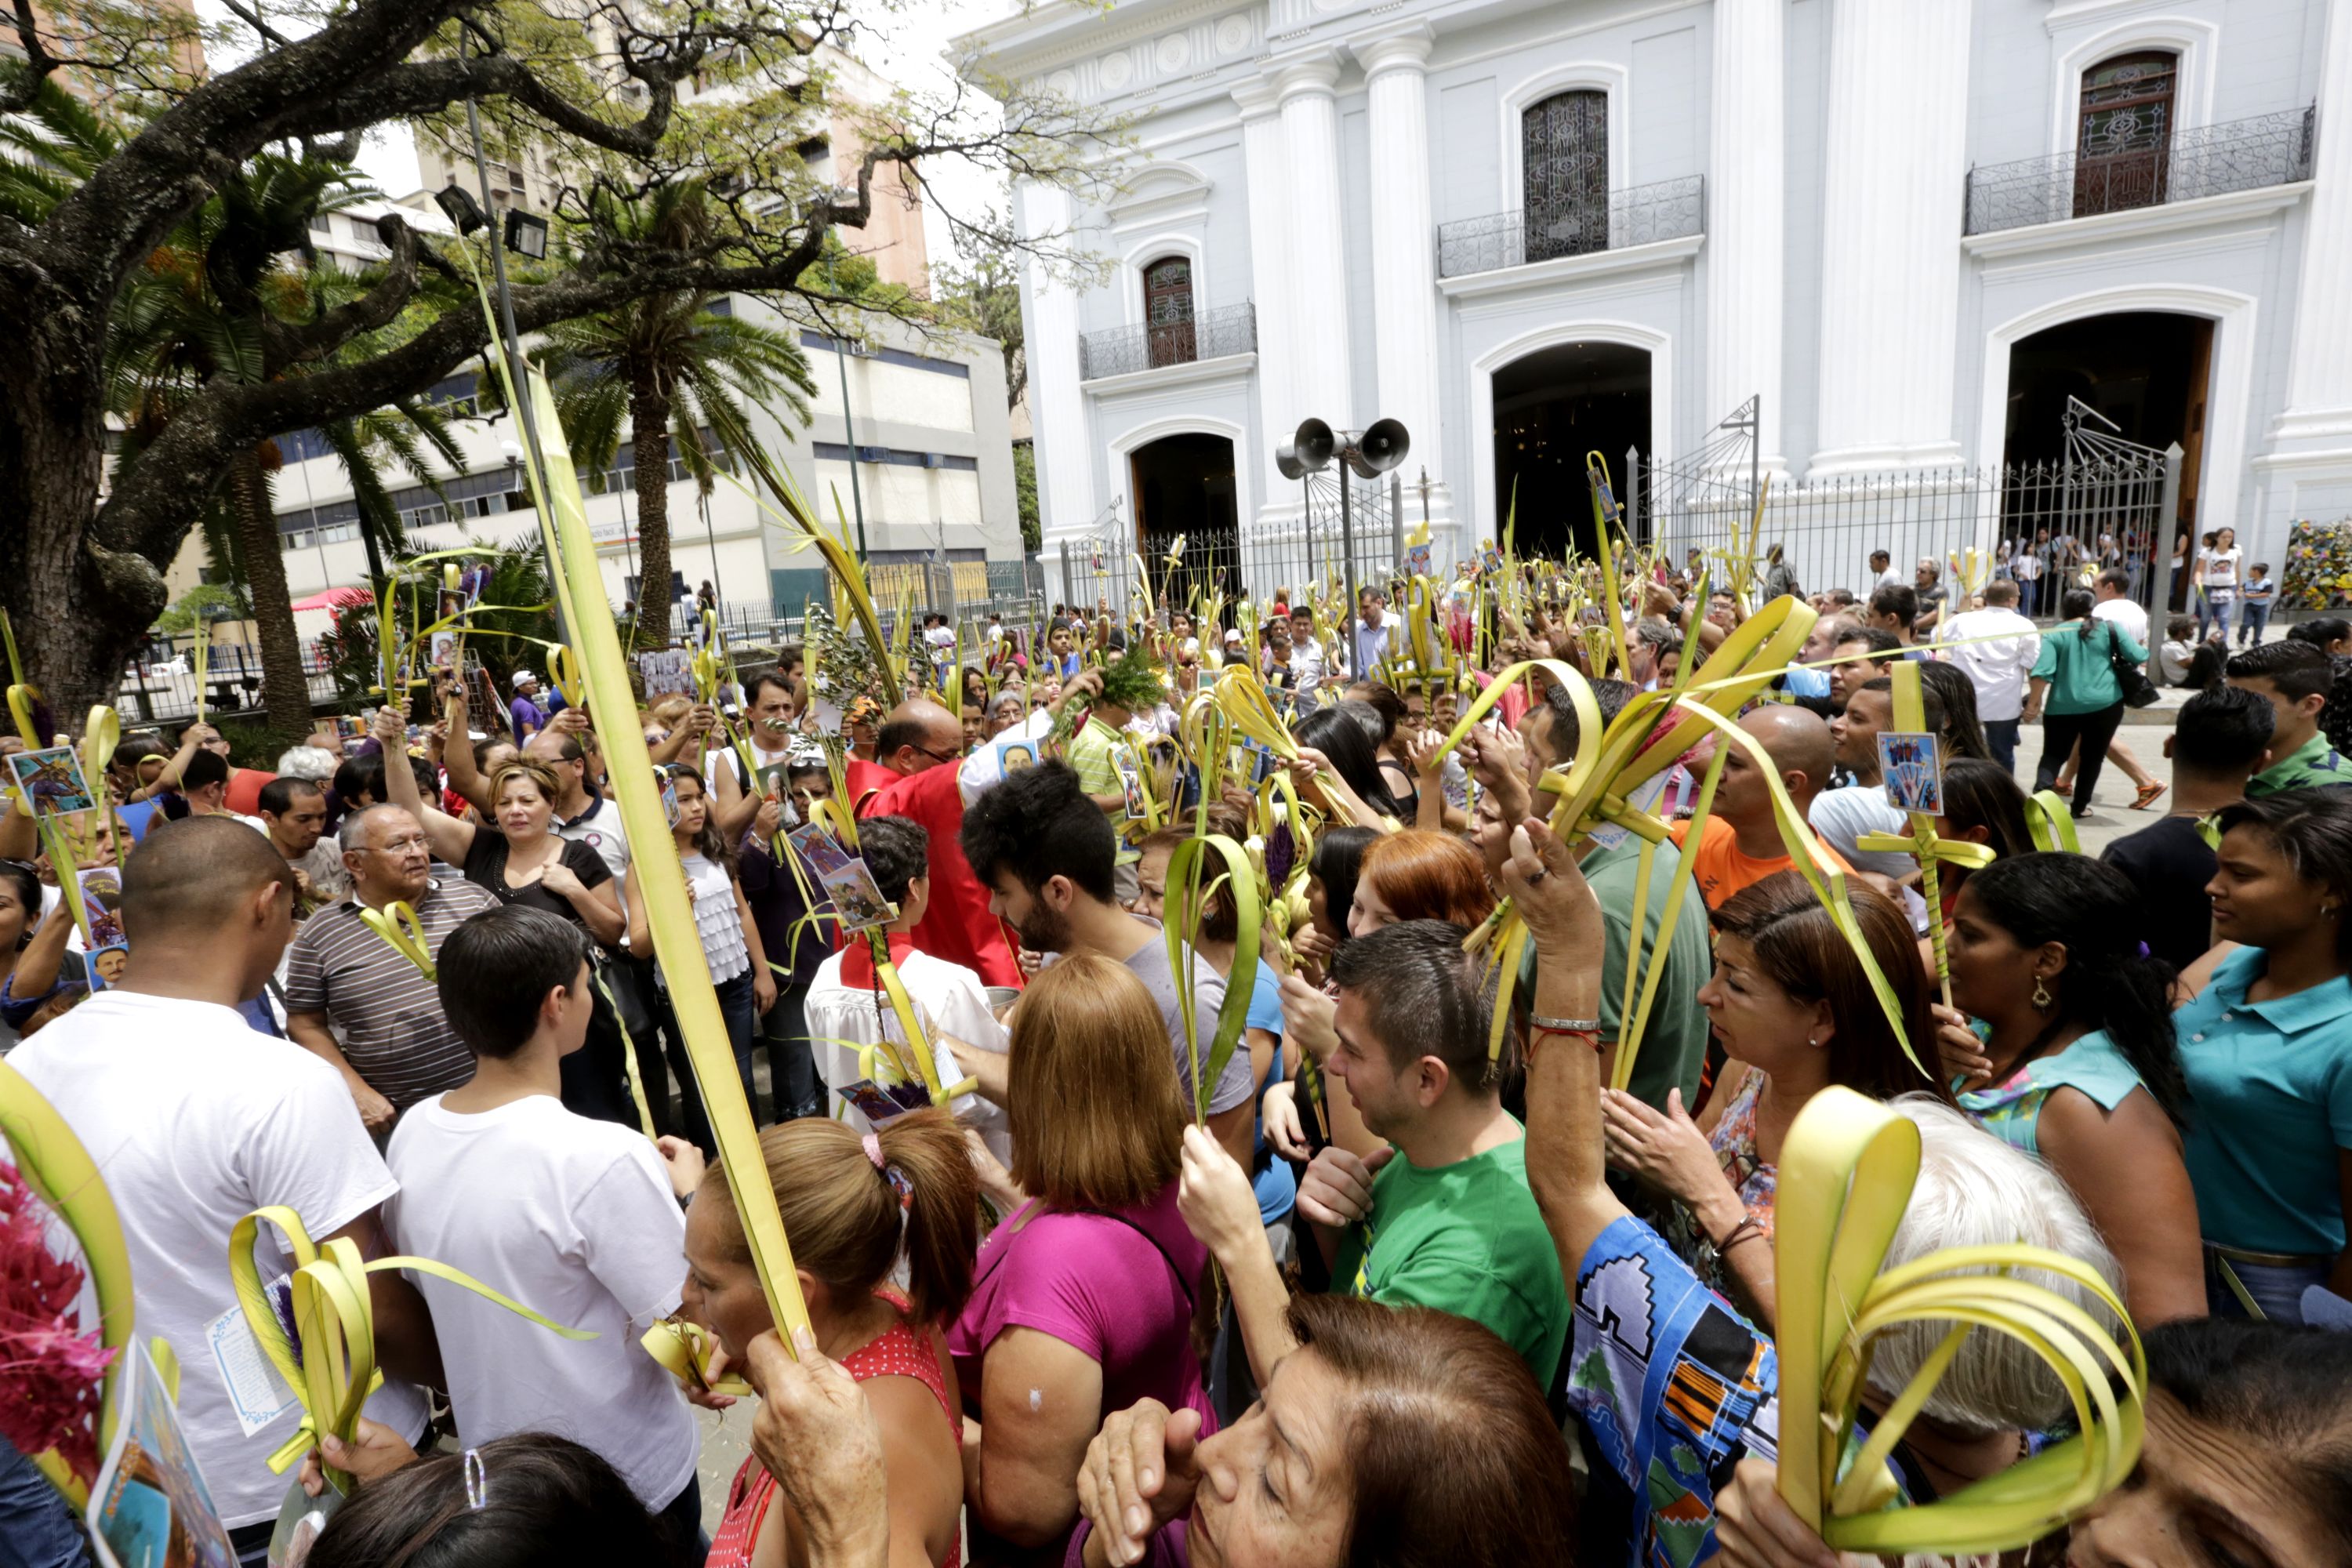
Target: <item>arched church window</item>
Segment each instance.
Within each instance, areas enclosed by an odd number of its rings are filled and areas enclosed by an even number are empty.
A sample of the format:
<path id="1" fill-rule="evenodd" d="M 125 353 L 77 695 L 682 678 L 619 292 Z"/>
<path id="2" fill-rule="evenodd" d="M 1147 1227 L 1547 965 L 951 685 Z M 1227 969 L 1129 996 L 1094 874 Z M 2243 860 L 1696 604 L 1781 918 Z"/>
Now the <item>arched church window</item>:
<path id="1" fill-rule="evenodd" d="M 1143 270 L 1146 320 L 1151 367 L 1192 363 L 1196 358 L 1192 267 L 1190 258 L 1171 255 L 1148 264 Z"/>
<path id="2" fill-rule="evenodd" d="M 1525 110 L 1522 116 L 1522 205 L 1527 263 L 1606 250 L 1609 243 L 1610 207 L 1607 93 L 1593 89 L 1575 89 L 1553 95 Z"/>
<path id="3" fill-rule="evenodd" d="M 2116 57 L 2090 67 L 2082 77 L 2073 216 L 2079 217 L 2158 205 L 2164 202 L 2175 114 L 2179 57 L 2169 51 L 2140 50 Z"/>

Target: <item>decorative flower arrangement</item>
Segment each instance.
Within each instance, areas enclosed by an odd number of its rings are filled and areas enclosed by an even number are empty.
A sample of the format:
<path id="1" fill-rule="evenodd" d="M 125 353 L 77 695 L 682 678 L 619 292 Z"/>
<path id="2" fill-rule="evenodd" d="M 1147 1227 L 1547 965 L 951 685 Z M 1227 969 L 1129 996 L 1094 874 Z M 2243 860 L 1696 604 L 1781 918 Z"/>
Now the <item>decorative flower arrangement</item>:
<path id="1" fill-rule="evenodd" d="M 0 1436 L 28 1457 L 54 1450 L 85 1489 L 95 1479 L 99 1465 L 98 1434 L 103 1377 L 117 1353 L 101 1343 L 100 1331 L 81 1328 L 77 1303 L 87 1276 L 79 1263 L 55 1256 L 48 1242 L 49 1210 L 14 1166 L 0 1163 Z"/>

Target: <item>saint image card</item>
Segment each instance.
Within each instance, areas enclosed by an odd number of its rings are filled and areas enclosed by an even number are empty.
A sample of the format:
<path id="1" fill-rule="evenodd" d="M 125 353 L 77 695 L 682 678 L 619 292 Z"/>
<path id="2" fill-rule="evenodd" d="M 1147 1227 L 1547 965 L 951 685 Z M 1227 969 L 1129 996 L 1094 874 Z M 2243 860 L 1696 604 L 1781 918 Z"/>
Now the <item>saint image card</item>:
<path id="1" fill-rule="evenodd" d="M 113 1445 L 91 1490 L 86 1517 L 99 1561 L 109 1568 L 235 1568 L 237 1559 L 182 1429 L 174 1405 L 142 1340 L 134 1339 L 126 1348 L 120 1397 L 122 1412 Z"/>
<path id="2" fill-rule="evenodd" d="M 863 859 L 852 859 L 844 865 L 819 876 L 840 921 L 843 934 L 887 924 L 896 915 L 895 908 L 883 896 Z"/>
<path id="3" fill-rule="evenodd" d="M 1126 818 L 1131 820 L 1144 820 L 1149 815 L 1148 805 L 1137 763 L 1131 750 L 1122 744 L 1113 750 L 1113 762 L 1121 782 Z"/>
<path id="4" fill-rule="evenodd" d="M 1939 737 L 1934 733 L 1883 731 L 1876 738 L 1889 802 L 1905 812 L 1940 816 L 1944 811 Z"/>
<path id="5" fill-rule="evenodd" d="M 99 803 L 89 784 L 75 749 L 68 746 L 11 753 L 7 758 L 11 782 L 30 802 L 36 818 L 71 816 L 94 809 Z"/>
<path id="6" fill-rule="evenodd" d="M 859 1079 L 840 1090 L 843 1099 L 863 1114 L 873 1126 L 878 1127 L 914 1110 L 929 1105 L 928 1091 L 919 1084 L 902 1086 L 897 1090 L 887 1089 L 871 1079 Z M 912 1091 L 911 1103 L 898 1097 L 910 1088 Z"/>
<path id="7" fill-rule="evenodd" d="M 805 865 L 823 878 L 853 863 L 853 858 L 818 825 L 811 824 L 795 830 L 788 836 L 788 841 Z"/>
<path id="8" fill-rule="evenodd" d="M 117 868 L 107 866 L 81 868 L 77 875 L 85 912 L 89 924 L 89 947 L 93 950 L 123 944 L 127 941 L 121 920 L 121 873 Z"/>

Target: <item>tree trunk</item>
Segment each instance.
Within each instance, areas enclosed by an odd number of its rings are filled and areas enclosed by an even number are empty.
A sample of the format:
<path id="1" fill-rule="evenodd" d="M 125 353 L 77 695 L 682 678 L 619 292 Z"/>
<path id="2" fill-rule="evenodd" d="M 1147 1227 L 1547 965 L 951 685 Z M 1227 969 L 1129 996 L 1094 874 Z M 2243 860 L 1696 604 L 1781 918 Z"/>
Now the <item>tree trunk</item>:
<path id="1" fill-rule="evenodd" d="M 656 648 L 667 647 L 672 635 L 671 617 L 672 551 L 667 515 L 670 400 L 654 370 L 646 366 L 632 374 L 630 404 L 636 499 L 640 573 L 637 597 L 639 646 Z"/>
<path id="2" fill-rule="evenodd" d="M 285 571 L 281 541 L 258 449 L 249 449 L 235 458 L 228 471 L 229 496 L 240 542 L 261 654 L 264 707 L 268 729 L 291 745 L 310 730 L 312 709 Z M 405 706 L 401 694 L 392 694 L 385 699 L 396 706 Z"/>
<path id="3" fill-rule="evenodd" d="M 78 732 L 90 706 L 113 703 L 127 661 L 166 602 L 162 574 L 151 563 L 92 537 L 103 470 L 105 437 L 96 352 L 81 340 L 80 315 L 52 294 L 32 306 L 0 290 L 0 318 L 25 324 L 14 343 L 8 374 L 0 377 L 0 603 L 6 606 L 27 679 L 39 688 L 60 723 Z"/>

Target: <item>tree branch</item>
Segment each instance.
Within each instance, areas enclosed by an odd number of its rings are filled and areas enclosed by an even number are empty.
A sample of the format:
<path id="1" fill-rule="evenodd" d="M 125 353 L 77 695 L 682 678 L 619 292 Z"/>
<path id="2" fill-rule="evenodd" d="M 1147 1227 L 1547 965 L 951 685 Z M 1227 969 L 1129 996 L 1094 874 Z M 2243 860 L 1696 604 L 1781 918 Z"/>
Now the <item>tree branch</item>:
<path id="1" fill-rule="evenodd" d="M 326 311 L 310 322 L 297 324 L 279 321 L 265 314 L 266 370 L 273 376 L 290 367 L 320 361 L 357 335 L 390 325 L 415 294 L 418 245 L 415 235 L 397 215 L 386 213 L 376 219 L 376 235 L 391 252 L 384 276 L 365 295 Z"/>

